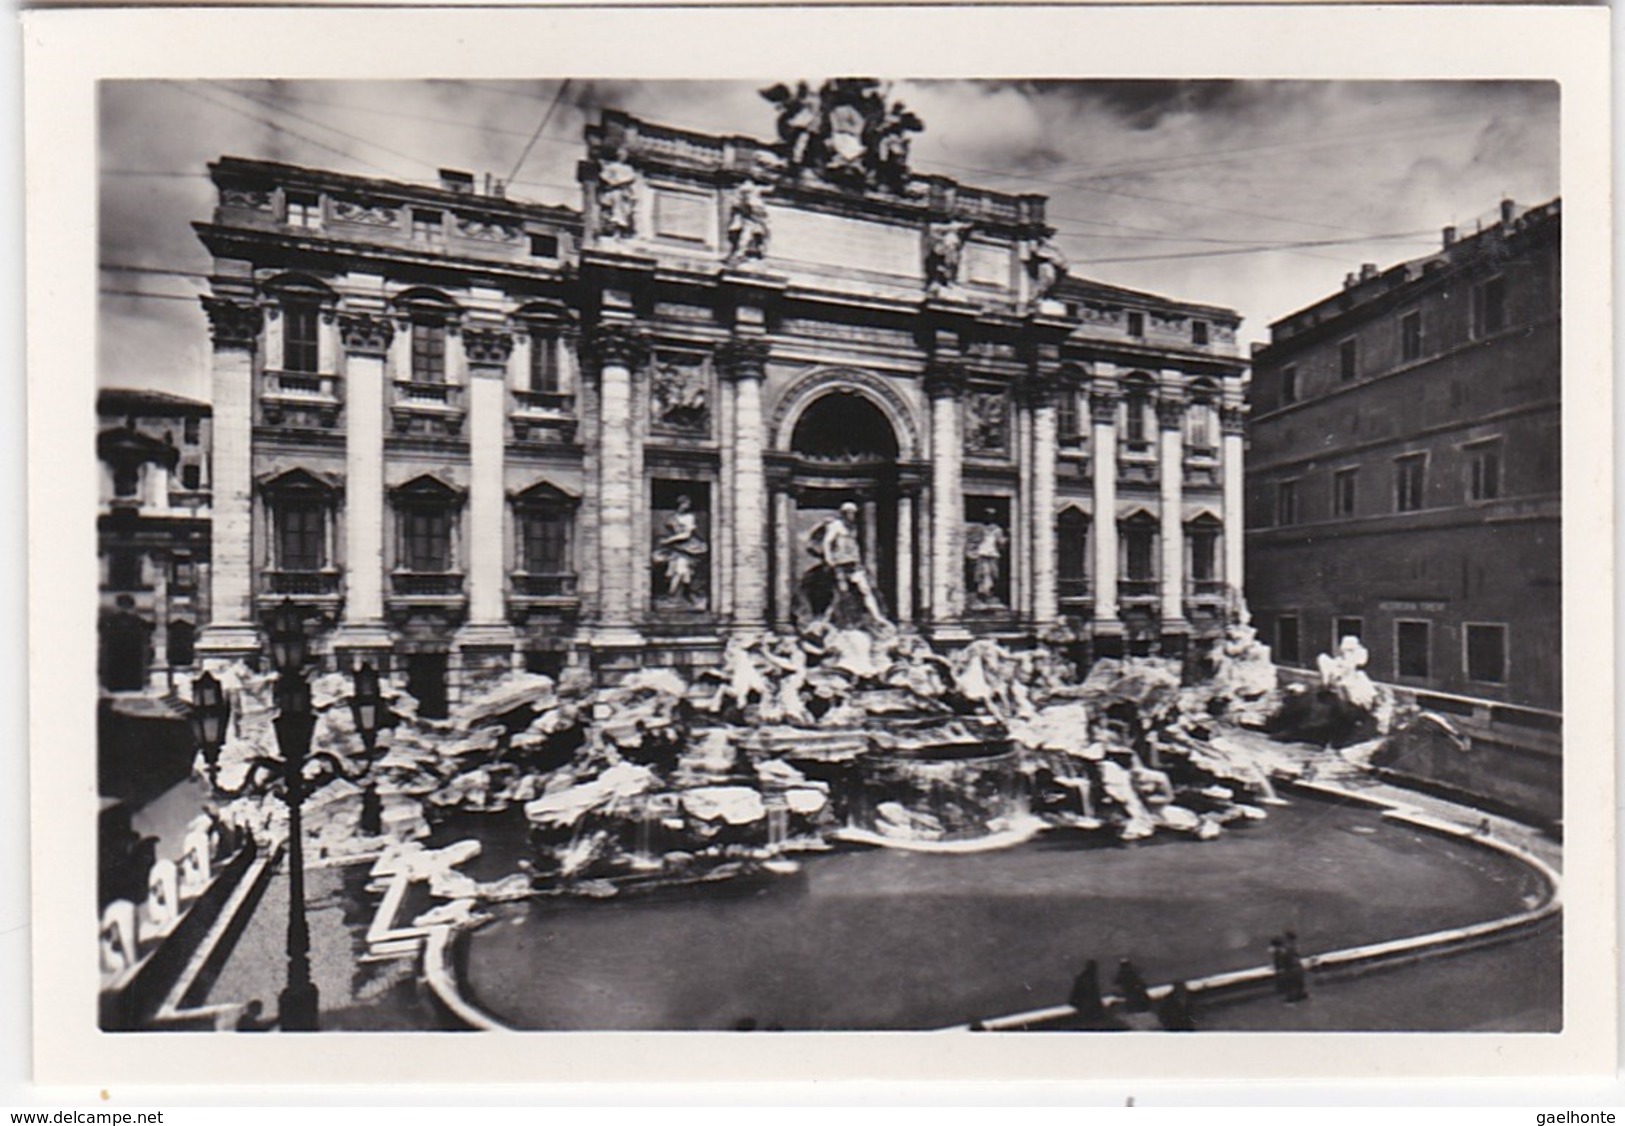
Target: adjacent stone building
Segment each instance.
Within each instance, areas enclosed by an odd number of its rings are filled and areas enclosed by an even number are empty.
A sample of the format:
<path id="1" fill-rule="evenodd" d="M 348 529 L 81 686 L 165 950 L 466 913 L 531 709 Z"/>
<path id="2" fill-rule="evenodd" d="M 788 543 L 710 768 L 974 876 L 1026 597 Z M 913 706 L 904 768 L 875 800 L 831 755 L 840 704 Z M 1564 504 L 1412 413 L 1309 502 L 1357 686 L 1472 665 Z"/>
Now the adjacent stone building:
<path id="1" fill-rule="evenodd" d="M 835 80 L 815 100 L 777 87 L 780 143 L 679 131 L 610 111 L 586 131 L 581 210 L 525 204 L 456 171 L 431 188 L 228 157 L 211 166 L 219 207 L 196 231 L 215 258 L 207 311 L 214 338 L 215 514 L 214 618 L 202 644 L 219 658 L 256 652 L 266 610 L 289 599 L 330 621 L 324 644 L 341 664 L 361 654 L 390 667 L 433 715 L 471 681 L 499 669 L 584 667 L 607 679 L 639 664 L 712 665 L 727 635 L 805 623 L 830 596 L 809 579 L 833 521 L 848 519 L 863 556 L 857 567 L 886 617 L 947 647 L 984 634 L 1022 643 L 1042 634 L 1097 652 L 1183 647 L 1191 635 L 1212 635 L 1241 573 L 1241 372 L 1234 312 L 1066 278 L 1040 196 L 999 194 L 908 170 L 906 139 L 919 125 L 862 80 Z"/>
<path id="2" fill-rule="evenodd" d="M 101 471 L 98 524 L 100 570 L 99 681 L 105 692 L 167 691 L 171 671 L 193 666 L 197 632 L 208 619 L 210 528 L 210 405 L 162 392 L 108 389 L 98 395 L 97 453 Z"/>
<path id="3" fill-rule="evenodd" d="M 1279 663 L 1310 667 L 1343 636 L 1358 636 L 1369 651 L 1372 676 L 1401 686 L 1556 712 L 1561 709 L 1560 336 L 1560 203 L 1556 201 L 1521 212 L 1504 202 L 1498 222 L 1466 238 L 1446 227 L 1439 252 L 1383 270 L 1368 265 L 1337 293 L 1271 325 L 1271 342 L 1254 354 L 1248 463 L 1247 598 Z M 1541 717 L 1522 711 L 1508 721 L 1536 723 Z"/>

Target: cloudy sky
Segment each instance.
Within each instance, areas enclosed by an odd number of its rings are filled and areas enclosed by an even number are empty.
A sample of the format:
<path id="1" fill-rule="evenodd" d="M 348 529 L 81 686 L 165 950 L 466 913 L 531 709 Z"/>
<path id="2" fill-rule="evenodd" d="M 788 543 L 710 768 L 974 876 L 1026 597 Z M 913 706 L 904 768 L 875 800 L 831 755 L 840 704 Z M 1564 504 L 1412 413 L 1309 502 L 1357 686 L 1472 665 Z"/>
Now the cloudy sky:
<path id="1" fill-rule="evenodd" d="M 1235 308 L 1244 315 L 1242 342 L 1266 339 L 1268 323 L 1331 292 L 1363 261 L 1387 265 L 1431 251 L 1447 223 L 1469 232 L 1507 197 L 1527 206 L 1558 196 L 1558 87 L 1552 82 L 1042 82 L 898 81 L 893 89 L 926 123 L 914 146 L 914 168 L 993 188 L 1049 195 L 1049 216 L 1076 275 Z M 515 199 L 580 205 L 574 174 L 583 126 L 607 106 L 678 127 L 772 137 L 774 111 L 756 92 L 762 82 L 479 81 L 109 82 L 101 87 L 101 134 L 99 383 L 205 396 L 209 357 L 204 318 L 196 301 L 211 263 L 189 225 L 210 216 L 214 200 L 205 165 L 226 153 L 427 184 L 445 166 L 506 179 Z"/>

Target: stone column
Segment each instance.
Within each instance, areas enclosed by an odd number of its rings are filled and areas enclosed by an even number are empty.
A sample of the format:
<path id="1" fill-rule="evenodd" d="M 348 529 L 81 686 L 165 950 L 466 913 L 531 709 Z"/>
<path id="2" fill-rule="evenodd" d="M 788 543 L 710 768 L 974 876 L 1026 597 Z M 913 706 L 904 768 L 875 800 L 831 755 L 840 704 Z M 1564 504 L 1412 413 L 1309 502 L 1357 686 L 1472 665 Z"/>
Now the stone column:
<path id="1" fill-rule="evenodd" d="M 513 334 L 496 328 L 468 326 L 462 334 L 467 363 L 467 403 L 471 459 L 469 517 L 466 540 L 469 621 L 459 632 L 458 649 L 509 650 L 510 659 L 515 637 L 505 617 L 504 456 L 506 442 L 507 368 L 513 349 Z M 481 665 L 496 666 L 502 664 L 498 655 L 488 652 L 478 655 Z"/>
<path id="2" fill-rule="evenodd" d="M 1161 628 L 1164 634 L 1184 632 L 1184 547 L 1182 489 L 1183 483 L 1183 424 L 1185 403 L 1166 387 L 1156 406 L 1159 428 L 1160 593 Z"/>
<path id="3" fill-rule="evenodd" d="M 764 459 L 765 439 L 761 402 L 761 387 L 769 352 L 768 343 L 759 339 L 735 338 L 719 351 L 721 373 L 733 383 L 733 406 L 734 410 L 732 476 L 732 566 L 734 575 L 731 626 L 735 630 L 760 630 L 766 623 L 769 572 L 768 553 L 768 505 Z"/>
<path id="4" fill-rule="evenodd" d="M 912 493 L 902 493 L 897 498 L 895 562 L 897 604 L 893 609 L 894 620 L 900 625 L 911 623 L 913 619 L 913 575 L 914 561 L 913 546 L 914 502 Z"/>
<path id="5" fill-rule="evenodd" d="M 345 353 L 345 448 L 346 474 L 344 540 L 344 617 L 334 643 L 336 649 L 389 649 L 392 640 L 384 620 L 384 443 L 387 388 L 385 366 L 395 327 L 391 317 L 357 312 L 339 317 L 339 337 Z"/>
<path id="6" fill-rule="evenodd" d="M 792 628 L 794 620 L 794 602 L 799 576 L 796 572 L 797 556 L 793 533 L 792 515 L 795 502 L 787 487 L 782 485 L 775 491 L 773 498 L 775 559 L 777 579 L 775 625 L 782 629 Z"/>
<path id="7" fill-rule="evenodd" d="M 1031 565 L 1032 613 L 1035 629 L 1041 631 L 1057 622 L 1059 617 L 1056 532 L 1057 414 L 1053 381 L 1035 384 L 1030 395 L 1032 444 L 1031 491 L 1032 560 Z"/>
<path id="8" fill-rule="evenodd" d="M 1222 403 L 1220 414 L 1222 436 L 1223 556 L 1223 579 L 1232 598 L 1237 600 L 1233 608 L 1239 612 L 1242 608 L 1240 601 L 1244 595 L 1244 440 L 1247 406 L 1238 402 Z"/>
<path id="9" fill-rule="evenodd" d="M 198 642 L 199 662 L 252 658 L 260 652 L 259 632 L 254 619 L 253 580 L 252 444 L 254 377 L 254 356 L 263 320 L 262 309 L 252 302 L 204 296 L 203 305 L 209 320 L 214 347 L 211 397 L 213 406 L 212 542 L 210 580 L 211 620 Z"/>
<path id="10" fill-rule="evenodd" d="M 598 594 L 592 644 L 601 649 L 640 646 L 643 638 L 635 626 L 635 617 L 647 571 L 635 538 L 635 508 L 641 484 L 638 478 L 632 421 L 632 373 L 648 353 L 645 334 L 630 322 L 605 322 L 595 326 L 587 345 L 597 383 L 596 457 L 596 493 L 598 505 Z"/>
<path id="11" fill-rule="evenodd" d="M 932 633 L 938 637 L 957 641 L 969 636 L 961 624 L 964 603 L 963 556 L 962 422 L 960 405 L 965 383 L 963 365 L 955 361 L 934 361 L 926 374 L 926 388 L 931 401 L 932 446 L 931 511 L 931 582 L 930 613 Z"/>
<path id="12" fill-rule="evenodd" d="M 1094 570 L 1093 585 L 1094 622 L 1097 633 L 1116 634 L 1122 630 L 1118 614 L 1118 541 L 1116 519 L 1117 444 L 1115 430 L 1118 397 L 1112 387 L 1098 385 L 1090 394 L 1092 424 L 1092 452 Z"/>

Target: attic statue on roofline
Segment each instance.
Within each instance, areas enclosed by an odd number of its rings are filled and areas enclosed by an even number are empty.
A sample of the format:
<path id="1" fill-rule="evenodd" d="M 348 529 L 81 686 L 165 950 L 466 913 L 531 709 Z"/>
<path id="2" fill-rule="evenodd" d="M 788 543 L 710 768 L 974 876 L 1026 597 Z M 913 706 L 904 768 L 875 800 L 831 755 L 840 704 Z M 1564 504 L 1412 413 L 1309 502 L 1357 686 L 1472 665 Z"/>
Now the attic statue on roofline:
<path id="1" fill-rule="evenodd" d="M 846 189 L 884 191 L 901 196 L 909 190 L 910 134 L 922 131 L 923 123 L 899 101 L 889 101 L 889 84 L 866 78 L 839 78 L 826 81 L 815 91 L 803 80 L 792 90 L 783 83 L 762 90 L 760 94 L 778 108 L 779 151 L 792 177 L 816 177 Z"/>

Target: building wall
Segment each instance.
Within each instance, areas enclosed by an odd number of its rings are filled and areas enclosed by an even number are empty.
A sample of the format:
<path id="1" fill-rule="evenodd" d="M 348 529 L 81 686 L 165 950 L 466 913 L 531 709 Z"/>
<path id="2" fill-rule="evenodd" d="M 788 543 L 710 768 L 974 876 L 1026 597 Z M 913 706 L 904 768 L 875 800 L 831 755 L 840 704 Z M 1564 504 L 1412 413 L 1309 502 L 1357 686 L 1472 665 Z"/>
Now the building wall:
<path id="1" fill-rule="evenodd" d="M 174 671 L 193 667 L 195 637 L 209 621 L 210 524 L 210 453 L 212 432 L 207 404 L 151 393 L 109 389 L 98 401 L 98 444 L 100 475 L 98 528 L 99 574 L 100 679 L 104 690 L 165 692 Z"/>
<path id="2" fill-rule="evenodd" d="M 257 617 L 288 598 L 323 621 L 334 657 L 363 649 L 410 679 L 443 653 L 450 697 L 495 667 L 589 665 L 605 675 L 642 663 L 711 664 L 729 631 L 793 626 L 810 531 L 844 499 L 860 500 L 869 563 L 892 616 L 949 646 L 983 633 L 1020 642 L 1064 624 L 1076 638 L 1122 644 L 1126 620 L 1096 592 L 1103 558 L 1088 546 L 1087 588 L 1057 592 L 1058 532 L 1068 511 L 1097 518 L 1096 442 L 1108 451 L 1112 517 L 1180 537 L 1125 600 L 1135 640 L 1153 647 L 1215 632 L 1240 568 L 1191 581 L 1192 534 L 1236 538 L 1240 512 L 1227 512 L 1220 445 L 1239 439 L 1241 371 L 1232 311 L 1080 282 L 1046 300 L 1031 293 L 1024 255 L 1045 229 L 1041 198 L 1002 196 L 933 180 L 920 196 L 886 202 L 800 183 L 774 189 L 770 250 L 741 271 L 726 256 L 726 212 L 746 141 L 680 133 L 612 114 L 588 131 L 583 213 L 233 159 L 214 166 L 221 206 L 199 233 L 217 259 L 211 300 L 217 416 L 247 538 L 249 586 L 244 617 L 216 620 L 211 653 L 247 655 L 255 644 Z M 926 286 L 921 252 L 929 224 L 970 207 L 980 218 L 955 286 L 940 294 Z M 450 560 L 445 574 L 408 573 L 401 556 L 407 508 L 430 496 L 450 514 Z M 687 495 L 706 541 L 693 591 L 673 598 L 655 553 Z M 599 230 L 596 161 L 625 149 L 640 178 L 632 232 Z M 796 423 L 833 400 L 854 426 L 890 435 L 845 461 L 802 446 Z M 524 515 L 538 507 L 568 513 L 568 575 L 524 572 Z M 991 506 L 1007 540 L 995 598 L 968 598 L 967 527 Z M 322 511 L 322 567 L 280 568 L 282 512 L 303 504 Z M 424 315 L 445 322 L 444 377 L 427 383 L 414 375 L 414 337 Z M 531 355 L 545 341 L 558 360 L 559 386 L 545 395 L 531 388 Z M 286 370 L 290 338 L 315 332 L 313 370 Z M 1126 401 L 1137 384 L 1146 440 L 1130 447 Z M 356 592 L 381 576 L 382 612 L 367 618 Z M 423 238 L 424 211 L 440 213 L 442 238 Z M 1187 440 L 1187 419 L 1206 417 L 1206 441 Z M 494 581 L 500 596 L 482 612 L 480 584 Z M 1206 553 L 1227 562 L 1240 556 L 1221 542 Z M 376 543 L 377 558 L 356 558 L 354 544 Z M 529 254 L 540 239 L 557 257 Z"/>
<path id="3" fill-rule="evenodd" d="M 1273 343 L 1256 355 L 1247 479 L 1248 599 L 1258 624 L 1284 661 L 1312 667 L 1316 655 L 1335 647 L 1334 620 L 1360 618 L 1374 677 L 1395 683 L 1553 710 L 1561 708 L 1560 325 L 1557 297 L 1559 212 L 1550 205 L 1444 248 L 1436 257 L 1375 275 L 1275 325 Z M 1465 649 L 1468 626 L 1503 626 L 1506 660 L 1498 677 L 1470 669 Z M 1427 675 L 1413 675 L 1400 667 L 1396 650 L 1400 621 L 1428 623 Z M 1503 285 L 1501 325 L 1485 324 L 1485 285 Z M 1344 364 L 1349 340 L 1355 352 L 1352 372 Z M 1300 639 L 1294 655 L 1290 636 L 1295 618 Z M 1421 464 L 1419 483 L 1404 476 Z"/>

